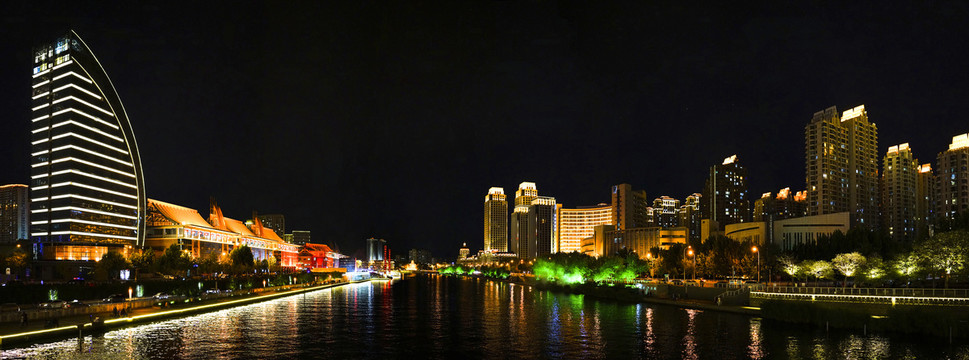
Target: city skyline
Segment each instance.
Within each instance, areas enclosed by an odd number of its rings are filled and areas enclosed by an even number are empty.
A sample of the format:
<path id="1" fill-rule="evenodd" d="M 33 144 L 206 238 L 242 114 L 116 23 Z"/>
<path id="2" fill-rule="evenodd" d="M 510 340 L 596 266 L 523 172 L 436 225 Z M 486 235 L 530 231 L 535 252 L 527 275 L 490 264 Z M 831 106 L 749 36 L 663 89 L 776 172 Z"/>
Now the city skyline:
<path id="1" fill-rule="evenodd" d="M 250 211 L 285 214 L 288 227 L 312 231 L 314 241 L 338 244 L 346 254 L 359 256 L 368 237 L 385 238 L 399 254 L 411 248 L 429 248 L 437 257 L 452 257 L 463 241 L 476 251 L 480 245 L 481 189 L 533 181 L 567 208 L 608 202 L 611 185 L 626 183 L 647 192 L 649 201 L 665 194 L 680 199 L 702 190 L 708 167 L 735 153 L 748 171 L 748 194 L 805 189 L 803 130 L 814 112 L 832 105 L 845 110 L 864 104 L 878 130 L 878 158 L 892 145 L 910 143 L 915 157 L 932 164 L 954 136 L 966 133 L 965 74 L 959 68 L 968 59 L 966 50 L 942 45 L 968 31 L 945 13 L 966 14 L 963 4 L 919 14 L 898 25 L 884 18 L 907 9 L 869 9 L 859 5 L 836 9 L 774 8 L 735 18 L 738 10 L 647 6 L 584 8 L 580 5 L 445 5 L 432 11 L 407 3 L 383 10 L 349 4 L 303 12 L 284 6 L 266 6 L 267 17 L 257 19 L 240 10 L 219 9 L 237 25 L 203 24 L 217 12 L 204 8 L 185 17 L 177 8 L 86 9 L 72 3 L 59 18 L 31 5 L 5 4 L 2 36 L 4 89 L 0 108 L 6 115 L 0 184 L 29 183 L 30 83 L 31 49 L 75 28 L 97 52 L 124 103 L 142 153 L 147 196 L 201 209 L 212 195 L 242 218 Z M 426 222 L 431 211 L 442 211 L 452 218 L 432 227 Z M 695 12 L 683 25 L 661 18 L 674 18 Z M 614 22 L 597 20 L 596 15 L 608 15 Z"/>

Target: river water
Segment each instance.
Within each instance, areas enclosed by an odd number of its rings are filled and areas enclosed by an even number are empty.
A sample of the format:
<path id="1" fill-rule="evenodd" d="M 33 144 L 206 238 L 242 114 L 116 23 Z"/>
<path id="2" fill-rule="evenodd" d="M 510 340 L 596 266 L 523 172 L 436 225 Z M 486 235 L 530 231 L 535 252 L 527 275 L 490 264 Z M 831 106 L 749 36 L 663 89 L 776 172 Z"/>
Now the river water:
<path id="1" fill-rule="evenodd" d="M 463 279 L 429 275 L 398 281 L 375 281 L 322 290 L 216 312 L 117 330 L 98 336 L 87 336 L 79 350 L 78 338 L 2 351 L 2 358 L 101 359 L 437 359 L 567 358 L 572 359 L 681 359 L 843 359 L 969 359 L 969 344 L 949 344 L 947 339 L 922 338 L 802 327 L 764 321 L 753 317 L 709 311 L 689 310 L 657 305 L 617 303 L 573 295 L 539 291 L 529 287 L 480 279 Z"/>

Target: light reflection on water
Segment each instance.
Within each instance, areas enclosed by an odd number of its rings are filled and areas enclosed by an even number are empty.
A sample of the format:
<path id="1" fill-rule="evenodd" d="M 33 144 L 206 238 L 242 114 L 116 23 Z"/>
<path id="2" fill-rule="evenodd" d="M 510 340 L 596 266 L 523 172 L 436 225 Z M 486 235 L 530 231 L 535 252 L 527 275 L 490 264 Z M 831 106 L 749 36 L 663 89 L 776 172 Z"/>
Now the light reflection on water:
<path id="1" fill-rule="evenodd" d="M 86 336 L 80 352 L 77 339 L 2 351 L 2 358 L 99 359 L 152 359 L 325 358 L 344 359 L 371 358 L 453 358 L 464 359 L 491 358 L 711 358 L 872 359 L 895 358 L 902 359 L 969 358 L 969 346 L 948 344 L 941 339 L 915 338 L 787 326 L 745 316 L 709 311 L 686 310 L 670 307 L 600 301 L 580 295 L 550 293 L 529 287 L 479 279 L 466 280 L 428 276 L 396 282 L 374 282 L 318 291 L 221 311 L 112 331 L 97 337 Z"/>

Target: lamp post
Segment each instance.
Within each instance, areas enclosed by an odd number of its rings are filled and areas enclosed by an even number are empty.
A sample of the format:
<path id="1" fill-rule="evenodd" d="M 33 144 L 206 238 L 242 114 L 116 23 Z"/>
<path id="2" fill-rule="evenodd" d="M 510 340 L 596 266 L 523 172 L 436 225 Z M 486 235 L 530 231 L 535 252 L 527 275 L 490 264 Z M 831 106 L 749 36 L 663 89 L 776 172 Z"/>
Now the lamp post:
<path id="1" fill-rule="evenodd" d="M 693 266 L 693 280 L 695 281 L 696 270 L 695 267 L 695 256 L 693 251 L 691 247 L 688 248 L 688 253 L 691 258 L 692 256 Z"/>
<path id="2" fill-rule="evenodd" d="M 759 249 L 755 246 L 752 247 L 752 252 L 756 253 L 757 255 L 758 264 L 757 265 L 757 279 L 758 285 L 760 282 L 760 274 L 759 270 L 760 264 L 760 256 L 758 250 Z"/>

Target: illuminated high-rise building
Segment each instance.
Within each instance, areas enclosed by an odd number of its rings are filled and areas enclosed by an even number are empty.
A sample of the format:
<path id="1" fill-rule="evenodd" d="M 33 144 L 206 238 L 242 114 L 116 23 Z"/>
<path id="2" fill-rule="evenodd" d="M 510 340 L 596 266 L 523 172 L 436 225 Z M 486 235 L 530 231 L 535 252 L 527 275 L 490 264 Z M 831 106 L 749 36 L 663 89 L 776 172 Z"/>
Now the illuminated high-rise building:
<path id="1" fill-rule="evenodd" d="M 633 190 L 632 185 L 623 183 L 612 187 L 613 224 L 618 230 L 648 226 L 648 211 L 649 203 L 645 190 Z"/>
<path id="2" fill-rule="evenodd" d="M 947 151 L 939 153 L 937 157 L 936 179 L 935 190 L 936 216 L 942 218 L 953 219 L 957 214 L 969 212 L 969 133 L 955 136 Z"/>
<path id="3" fill-rule="evenodd" d="M 557 248 L 556 243 L 555 231 L 557 228 L 557 218 L 558 206 L 554 197 L 539 196 L 534 199 L 528 207 L 527 216 L 527 235 L 525 238 L 526 245 L 518 255 L 528 258 L 535 258 L 550 255 Z"/>
<path id="4" fill-rule="evenodd" d="M 709 174 L 701 199 L 701 210 L 703 218 L 713 220 L 722 227 L 731 224 L 749 221 L 750 205 L 747 194 L 746 179 L 746 169 L 739 164 L 736 154 L 725 159 L 721 164 L 710 167 Z"/>
<path id="5" fill-rule="evenodd" d="M 874 229 L 878 228 L 877 128 L 874 123 L 869 122 L 864 104 L 840 114 L 834 106 L 815 113 L 812 119 L 805 129 L 807 199 L 808 215 L 830 214 L 847 211 L 851 213 L 852 223 Z"/>
<path id="6" fill-rule="evenodd" d="M 605 204 L 600 204 L 596 206 L 581 207 L 573 209 L 560 208 L 557 217 L 558 223 L 557 238 L 558 248 L 552 252 L 577 252 L 581 251 L 581 240 L 594 236 L 594 228 L 598 225 L 611 225 L 613 220 L 612 211 L 612 206 Z"/>
<path id="7" fill-rule="evenodd" d="M 882 182 L 882 191 L 881 195 L 883 227 L 894 240 L 899 241 L 905 240 L 910 241 L 915 239 L 918 191 L 918 161 L 914 158 L 909 143 L 889 147 L 883 162 Z"/>
<path id="8" fill-rule="evenodd" d="M 528 208 L 533 200 L 539 196 L 535 182 L 521 182 L 515 195 L 515 206 L 510 216 L 510 227 L 509 247 L 506 251 L 514 252 L 522 257 L 527 256 L 522 254 L 528 253 L 527 233 L 527 228 L 528 224 L 527 219 Z"/>
<path id="9" fill-rule="evenodd" d="M 916 182 L 916 208 L 915 212 L 916 218 L 916 240 L 928 238 L 930 234 L 929 230 L 929 226 L 934 220 L 935 209 L 933 207 L 935 194 L 934 190 L 936 182 L 932 171 L 931 164 L 927 163 L 919 166 Z"/>
<path id="10" fill-rule="evenodd" d="M 264 214 L 258 215 L 258 219 L 259 219 L 263 226 L 271 229 L 277 234 L 285 234 L 285 216 L 282 214 Z"/>
<path id="11" fill-rule="evenodd" d="M 664 228 L 679 227 L 679 222 L 680 200 L 667 196 L 662 196 L 659 198 L 654 199 L 652 207 L 648 208 L 648 213 L 651 217 L 650 226 L 656 226 Z"/>
<path id="12" fill-rule="evenodd" d="M 24 240 L 28 239 L 29 233 L 29 207 L 28 186 L 21 184 L 0 185 L 0 245 L 9 245 L 15 243 L 19 240 Z"/>
<path id="13" fill-rule="evenodd" d="M 678 211 L 678 223 L 680 227 L 686 227 L 688 230 L 689 239 L 693 241 L 703 240 L 705 239 L 701 239 L 701 221 L 700 200 L 703 194 L 695 193 L 686 198 L 683 204 Z"/>
<path id="14" fill-rule="evenodd" d="M 503 189 L 499 187 L 491 187 L 486 197 L 484 203 L 484 234 L 483 247 L 484 251 L 501 252 L 508 252 L 508 204 Z"/>
<path id="15" fill-rule="evenodd" d="M 382 239 L 372 238 L 366 239 L 367 247 L 367 261 L 371 264 L 376 261 L 381 261 L 385 260 L 386 240 Z"/>
<path id="16" fill-rule="evenodd" d="M 146 202 L 144 181 L 138 149 L 132 129 L 119 96 L 106 73 L 91 50 L 75 32 L 71 31 L 52 43 L 35 48 L 33 54 L 31 136 L 31 238 L 34 243 L 34 254 L 41 260 L 98 260 L 110 249 L 120 250 L 127 245 L 144 246 Z"/>

